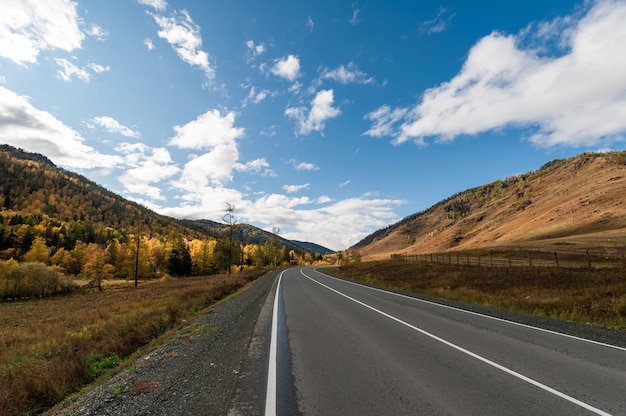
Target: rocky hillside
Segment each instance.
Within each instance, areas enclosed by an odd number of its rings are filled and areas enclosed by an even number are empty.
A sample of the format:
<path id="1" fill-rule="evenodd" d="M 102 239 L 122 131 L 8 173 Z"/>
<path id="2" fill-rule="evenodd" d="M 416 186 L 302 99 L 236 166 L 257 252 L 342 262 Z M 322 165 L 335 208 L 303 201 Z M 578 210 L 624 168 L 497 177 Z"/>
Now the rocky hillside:
<path id="1" fill-rule="evenodd" d="M 527 247 L 548 248 L 567 245 L 626 246 L 626 152 L 607 153 L 586 153 L 568 159 L 552 161 L 536 171 L 492 183 L 464 191 L 438 203 L 426 211 L 412 215 L 389 227 L 376 231 L 351 248 L 359 251 L 364 260 L 388 258 L 393 253 L 417 254 L 482 248 L 511 247 Z"/>

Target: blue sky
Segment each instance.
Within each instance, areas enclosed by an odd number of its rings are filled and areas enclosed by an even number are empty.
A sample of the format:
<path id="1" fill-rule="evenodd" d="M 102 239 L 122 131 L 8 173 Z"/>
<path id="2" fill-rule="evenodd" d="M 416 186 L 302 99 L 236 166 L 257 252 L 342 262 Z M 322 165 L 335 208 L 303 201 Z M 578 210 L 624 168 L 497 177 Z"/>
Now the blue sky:
<path id="1" fill-rule="evenodd" d="M 626 121 L 626 1 L 379 1 L 207 1 L 125 0 L 96 1 L 38 0 L 0 0 L 0 142 L 44 154 L 58 165 L 84 175 L 111 190 L 163 214 L 179 218 L 221 220 L 226 202 L 235 206 L 236 220 L 270 230 L 278 228 L 283 237 L 314 242 L 336 250 L 347 248 L 370 233 L 466 189 L 537 169 L 550 160 L 589 151 L 624 150 Z"/>

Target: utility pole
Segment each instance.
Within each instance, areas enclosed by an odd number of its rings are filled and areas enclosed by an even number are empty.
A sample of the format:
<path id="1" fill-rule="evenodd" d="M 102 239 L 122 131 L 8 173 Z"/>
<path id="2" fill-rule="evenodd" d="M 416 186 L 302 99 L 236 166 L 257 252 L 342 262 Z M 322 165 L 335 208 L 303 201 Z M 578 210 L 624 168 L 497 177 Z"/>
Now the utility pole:
<path id="1" fill-rule="evenodd" d="M 233 235 L 234 217 L 233 213 L 235 209 L 235 205 L 225 202 L 225 209 L 226 213 L 222 219 L 229 225 L 229 249 L 228 276 L 231 272 L 232 258 L 232 243 Z"/>
<path id="2" fill-rule="evenodd" d="M 140 242 L 139 229 L 139 222 L 137 225 L 136 237 L 137 241 L 136 251 L 135 266 L 135 271 L 134 282 L 136 288 L 138 285 L 138 277 L 139 257 Z"/>

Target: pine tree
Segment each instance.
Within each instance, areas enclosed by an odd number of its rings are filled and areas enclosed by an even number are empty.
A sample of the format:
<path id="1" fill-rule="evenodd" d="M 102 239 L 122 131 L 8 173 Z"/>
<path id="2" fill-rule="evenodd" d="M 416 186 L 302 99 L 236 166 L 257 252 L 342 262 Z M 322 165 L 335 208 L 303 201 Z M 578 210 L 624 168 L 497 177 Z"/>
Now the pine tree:
<path id="1" fill-rule="evenodd" d="M 189 275 L 192 269 L 192 265 L 191 256 L 187 245 L 181 235 L 175 230 L 173 230 L 168 238 L 168 243 L 169 249 L 166 254 L 168 272 L 172 275 L 178 276 Z"/>

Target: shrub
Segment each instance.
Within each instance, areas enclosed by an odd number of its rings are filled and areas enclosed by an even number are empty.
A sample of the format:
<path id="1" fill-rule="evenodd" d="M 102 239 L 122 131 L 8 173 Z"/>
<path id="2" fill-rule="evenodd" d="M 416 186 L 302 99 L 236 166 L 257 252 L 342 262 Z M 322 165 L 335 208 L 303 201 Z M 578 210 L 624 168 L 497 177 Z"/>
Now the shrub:
<path id="1" fill-rule="evenodd" d="M 113 368 L 120 361 L 120 357 L 116 353 L 112 353 L 105 357 L 101 354 L 97 354 L 88 358 L 86 361 L 86 376 L 90 381 L 95 379 L 102 374 L 107 370 Z"/>
<path id="2" fill-rule="evenodd" d="M 44 297 L 62 293 L 67 293 L 72 290 L 73 286 L 71 280 L 67 279 L 56 270 L 38 262 L 27 262 L 14 265 L 5 269 L 0 276 L 0 296 L 4 299 L 16 299 L 34 297 Z"/>

